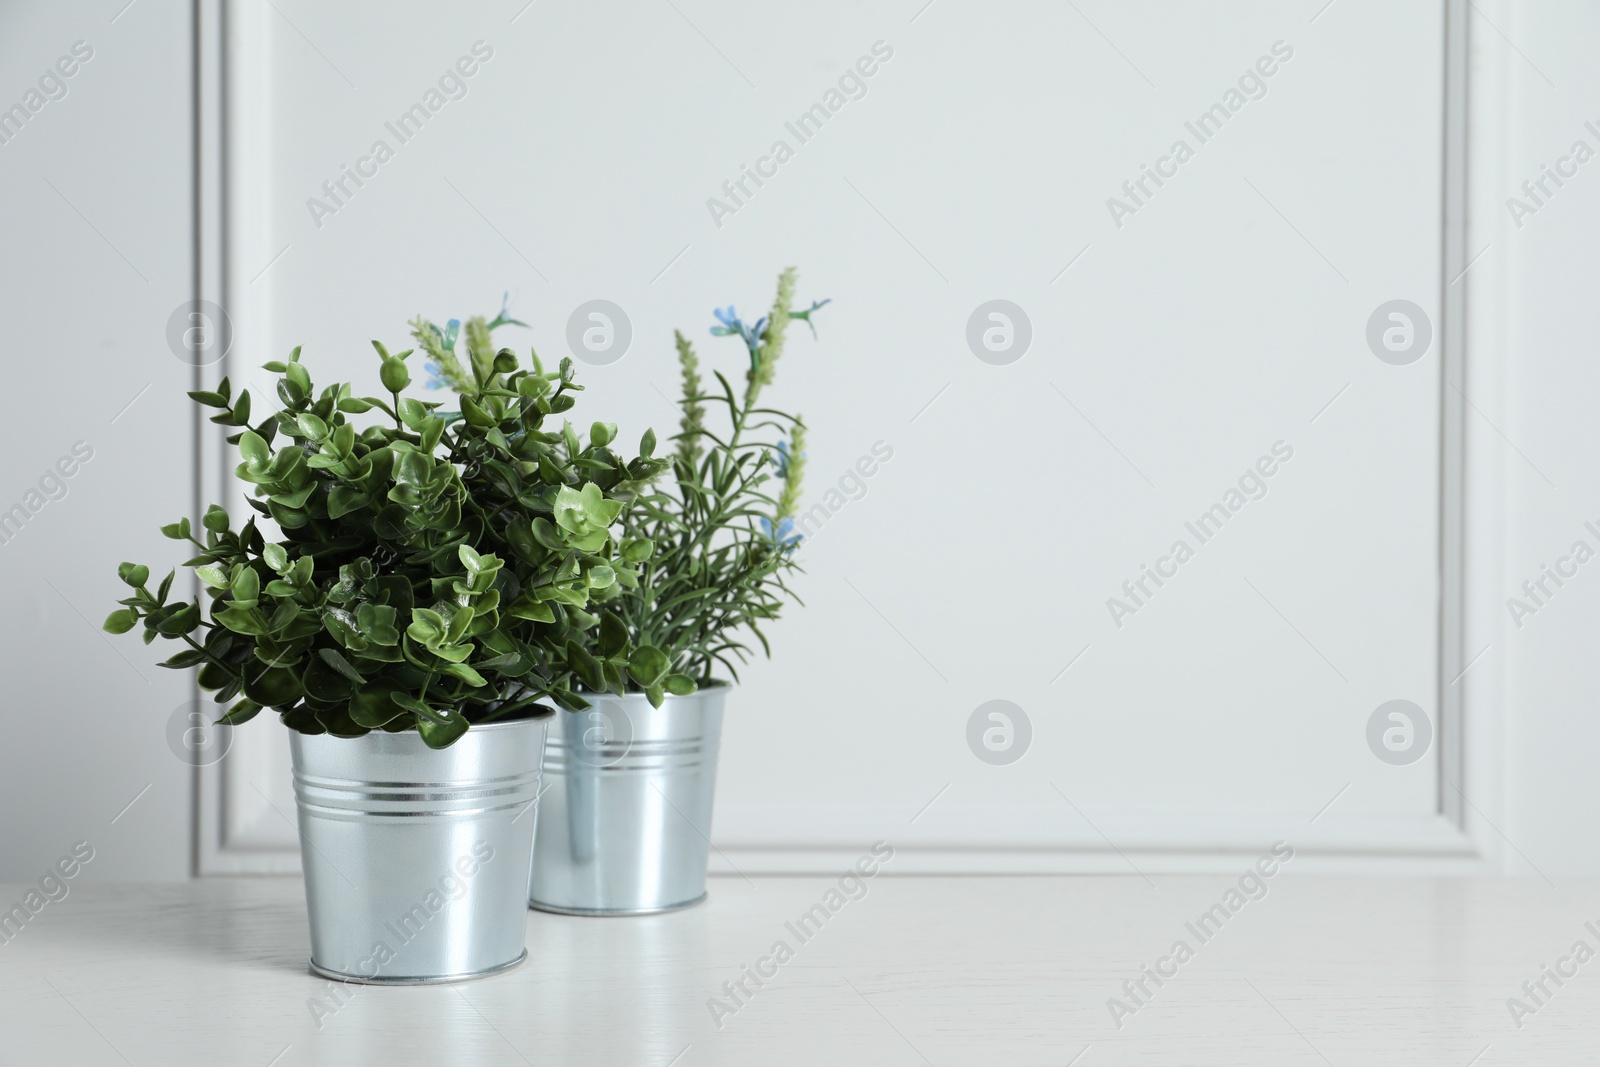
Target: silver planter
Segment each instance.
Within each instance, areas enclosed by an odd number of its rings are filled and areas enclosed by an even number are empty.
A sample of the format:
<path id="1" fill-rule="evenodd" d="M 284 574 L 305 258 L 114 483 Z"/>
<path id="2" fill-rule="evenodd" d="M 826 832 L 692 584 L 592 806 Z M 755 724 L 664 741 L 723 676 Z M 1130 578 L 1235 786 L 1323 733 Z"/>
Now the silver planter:
<path id="1" fill-rule="evenodd" d="M 544 911 L 589 915 L 639 915 L 686 907 L 704 899 L 718 748 L 726 686 L 714 686 L 685 697 L 667 696 L 661 708 L 652 708 L 644 694 L 590 696 L 591 708 L 582 712 L 558 712 L 553 720 L 544 759 L 545 790 L 537 810 L 537 840 L 528 903 Z"/>
<path id="2" fill-rule="evenodd" d="M 312 947 L 311 970 L 327 977 L 364 983 L 413 984 L 480 978 L 514 966 L 525 958 L 525 890 L 529 874 L 542 754 L 549 718 L 476 725 L 447 750 L 430 750 L 413 729 L 398 734 L 376 731 L 355 739 L 291 733 L 291 747 Z"/>

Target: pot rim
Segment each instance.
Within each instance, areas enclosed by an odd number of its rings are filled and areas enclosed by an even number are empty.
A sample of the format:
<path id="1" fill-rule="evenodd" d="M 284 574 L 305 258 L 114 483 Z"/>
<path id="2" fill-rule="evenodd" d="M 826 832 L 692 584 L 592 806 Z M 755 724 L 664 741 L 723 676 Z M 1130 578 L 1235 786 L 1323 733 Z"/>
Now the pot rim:
<path id="1" fill-rule="evenodd" d="M 524 711 L 531 711 L 542 708 L 544 710 L 529 714 L 519 713 L 517 717 L 506 719 L 500 719 L 485 723 L 469 723 L 469 731 L 517 725 L 533 722 L 543 722 L 553 717 L 556 709 L 548 705 L 532 705 Z"/>
<path id="2" fill-rule="evenodd" d="M 731 691 L 736 683 L 714 679 L 709 685 L 698 687 L 695 692 L 680 695 L 669 693 L 665 694 L 665 701 L 691 700 L 710 693 Z M 579 696 L 587 700 L 608 698 L 613 699 L 647 699 L 647 693 L 643 690 L 630 689 L 622 695 L 608 690 L 596 693 L 585 689 L 573 690 Z M 570 709 L 557 709 L 564 711 Z"/>
<path id="3" fill-rule="evenodd" d="M 409 734 L 414 735 L 419 744 L 423 743 L 420 736 L 414 728 L 392 732 L 381 729 L 374 729 L 355 737 L 345 737 L 327 732 L 313 734 L 291 728 L 287 730 L 292 736 L 304 739 L 327 739 L 338 742 L 359 743 L 373 737 L 404 737 Z M 458 738 L 456 743 L 473 733 L 502 730 L 549 723 L 554 714 L 553 710 L 544 714 L 509 719 L 480 724 L 470 724 L 467 733 Z M 446 752 L 450 749 L 429 749 L 429 751 Z"/>

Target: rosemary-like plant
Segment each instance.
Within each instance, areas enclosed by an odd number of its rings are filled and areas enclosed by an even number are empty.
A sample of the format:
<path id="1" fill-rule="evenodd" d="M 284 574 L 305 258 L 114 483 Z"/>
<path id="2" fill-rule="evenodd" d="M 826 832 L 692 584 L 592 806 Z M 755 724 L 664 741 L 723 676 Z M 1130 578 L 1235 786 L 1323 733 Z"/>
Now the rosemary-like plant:
<path id="1" fill-rule="evenodd" d="M 649 541 L 655 551 L 640 564 L 638 585 L 608 590 L 600 610 L 622 622 L 616 631 L 636 646 L 663 650 L 671 664 L 664 691 L 682 694 L 715 682 L 719 667 L 737 681 L 738 667 L 752 654 L 746 634 L 753 634 L 767 656 L 772 652 L 761 625 L 777 618 L 786 600 L 800 601 L 787 581 L 800 567 L 794 556 L 802 538 L 795 528 L 805 457 L 805 426 L 802 418 L 760 404 L 764 390 L 771 385 L 793 320 L 807 322 L 827 300 L 794 310 L 795 270 L 782 272 L 771 312 L 750 325 L 731 307 L 717 310 L 713 335 L 738 337 L 747 348 L 748 366 L 739 390 L 719 371 L 712 371 L 716 384 L 707 388 L 695 350 L 681 332 L 674 334 L 682 378 L 681 426 L 672 460 L 673 482 L 658 482 L 634 498 L 621 517 L 625 542 Z M 663 687 L 643 687 L 655 705 L 661 703 Z M 727 417 L 708 427 L 708 408 Z"/>

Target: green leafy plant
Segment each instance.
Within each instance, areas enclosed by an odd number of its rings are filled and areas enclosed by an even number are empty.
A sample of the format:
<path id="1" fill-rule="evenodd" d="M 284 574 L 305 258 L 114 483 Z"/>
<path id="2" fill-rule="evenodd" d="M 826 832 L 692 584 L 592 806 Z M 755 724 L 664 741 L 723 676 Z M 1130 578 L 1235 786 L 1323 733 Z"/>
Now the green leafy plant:
<path id="1" fill-rule="evenodd" d="M 803 538 L 795 528 L 805 457 L 805 425 L 800 417 L 759 405 L 764 389 L 771 384 L 793 320 L 809 321 L 826 300 L 799 311 L 792 308 L 796 274 L 792 268 L 781 273 L 771 313 L 753 324 L 743 322 L 732 307 L 717 310 L 713 335 L 740 337 L 750 361 L 740 391 L 719 371 L 713 371 L 715 386 L 706 387 L 695 350 L 681 332 L 674 334 L 682 377 L 681 426 L 672 460 L 673 481 L 637 495 L 621 519 L 627 543 L 652 545 L 652 553 L 639 555 L 639 582 L 609 591 L 600 602 L 602 639 L 609 631 L 613 645 L 660 651 L 646 672 L 632 672 L 633 682 L 658 706 L 665 692 L 685 694 L 712 683 L 720 665 L 736 680 L 738 667 L 751 653 L 745 633 L 753 634 L 768 656 L 771 650 L 761 624 L 777 618 L 787 599 L 799 600 L 786 581 L 800 567 L 793 555 Z M 707 427 L 708 408 L 726 413 L 715 430 Z"/>
<path id="2" fill-rule="evenodd" d="M 297 347 L 287 361 L 268 363 L 282 408 L 252 427 L 250 393 L 233 396 L 229 381 L 190 397 L 220 412 L 211 421 L 237 429 L 238 477 L 253 486 L 253 515 L 236 531 L 226 510 L 212 505 L 201 521 L 203 541 L 185 518 L 162 529 L 166 537 L 192 542 L 199 552 L 187 562 L 205 588 L 205 599 L 172 600 L 173 572 L 150 591 L 148 567 L 124 562 L 118 576 L 134 591 L 104 623 L 107 631 L 122 634 L 142 625 L 146 644 L 159 636 L 188 645 L 162 666 L 198 669 L 199 684 L 230 706 L 219 722 L 242 724 L 269 706 L 295 731 L 346 736 L 416 729 L 432 748 L 449 746 L 473 725 L 528 711 L 546 697 L 570 709 L 586 707 L 577 686 L 620 688 L 634 659 L 651 668 L 653 657 L 618 637 L 615 623 L 590 610 L 594 602 L 633 588 L 652 548 L 646 539 L 613 539 L 610 528 L 669 460 L 654 458 L 655 437 L 645 432 L 638 457 L 626 461 L 612 450 L 616 427 L 595 422 L 585 444 L 569 421 L 553 432 L 545 421 L 573 408 L 577 391 L 570 359 L 548 373 L 534 354 L 532 370 L 522 370 L 511 348 L 493 349 L 489 334 L 509 321 L 503 312 L 494 321 L 468 320 L 464 359 L 456 357 L 457 322 L 442 330 L 420 318 L 411 327 L 436 376 L 445 376 L 459 393 L 460 411 L 401 395 L 411 383 L 407 357 L 373 341 L 386 398 L 356 396 L 347 382 L 316 389 Z M 272 541 L 257 523 L 264 518 L 280 532 Z M 607 649 L 603 663 L 586 649 Z"/>

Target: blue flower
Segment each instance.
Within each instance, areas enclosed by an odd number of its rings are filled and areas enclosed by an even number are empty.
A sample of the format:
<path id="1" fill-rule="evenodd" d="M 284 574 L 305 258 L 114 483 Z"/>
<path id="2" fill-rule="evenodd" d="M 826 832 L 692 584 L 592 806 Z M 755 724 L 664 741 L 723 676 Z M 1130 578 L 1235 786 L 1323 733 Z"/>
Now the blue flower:
<path id="1" fill-rule="evenodd" d="M 771 457 L 777 477 L 784 480 L 789 478 L 792 455 L 787 441 L 780 440 L 776 445 L 777 452 Z M 799 458 L 803 459 L 809 454 L 801 451 Z"/>
<path id="2" fill-rule="evenodd" d="M 781 520 L 775 532 L 771 522 L 767 517 L 760 517 L 759 523 L 764 534 L 769 541 L 789 551 L 793 550 L 804 540 L 803 535 L 796 531 L 793 518 L 786 517 Z"/>
<path id="3" fill-rule="evenodd" d="M 426 383 L 425 387 L 431 390 L 437 390 L 445 387 L 447 383 L 442 379 L 442 368 L 437 362 L 429 361 L 424 364 L 424 368 L 429 372 L 430 378 Z"/>
<path id="4" fill-rule="evenodd" d="M 767 321 L 766 317 L 762 317 L 752 326 L 745 324 L 738 316 L 734 307 L 730 305 L 726 310 L 714 308 L 713 313 L 722 325 L 711 327 L 711 333 L 715 336 L 724 336 L 739 335 L 753 355 L 759 349 L 762 335 Z"/>

